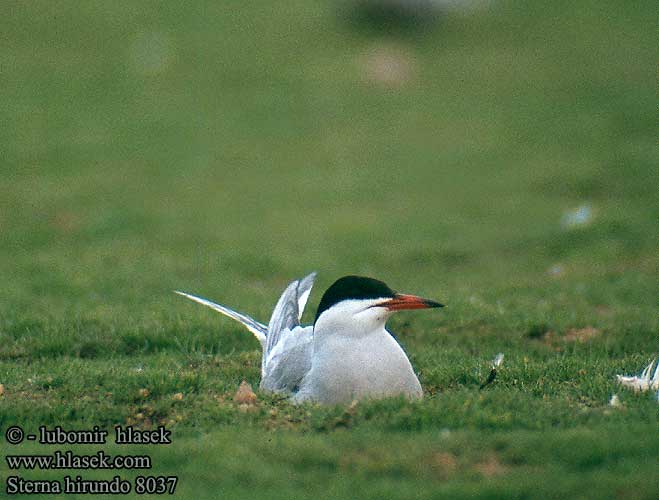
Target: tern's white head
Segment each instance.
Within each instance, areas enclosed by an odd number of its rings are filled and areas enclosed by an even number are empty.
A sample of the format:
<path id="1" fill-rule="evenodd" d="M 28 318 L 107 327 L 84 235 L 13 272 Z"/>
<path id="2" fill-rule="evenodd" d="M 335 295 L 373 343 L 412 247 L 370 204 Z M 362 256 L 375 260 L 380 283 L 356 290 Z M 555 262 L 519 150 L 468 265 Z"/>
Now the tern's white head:
<path id="1" fill-rule="evenodd" d="M 357 276 L 346 276 L 336 281 L 324 294 L 318 307 L 314 327 L 314 332 L 329 332 L 333 334 L 355 336 L 365 335 L 376 330 L 383 329 L 388 318 L 396 311 L 411 309 L 419 309 L 443 307 L 440 303 L 413 295 L 402 294 L 394 291 L 381 281 L 370 278 Z"/>

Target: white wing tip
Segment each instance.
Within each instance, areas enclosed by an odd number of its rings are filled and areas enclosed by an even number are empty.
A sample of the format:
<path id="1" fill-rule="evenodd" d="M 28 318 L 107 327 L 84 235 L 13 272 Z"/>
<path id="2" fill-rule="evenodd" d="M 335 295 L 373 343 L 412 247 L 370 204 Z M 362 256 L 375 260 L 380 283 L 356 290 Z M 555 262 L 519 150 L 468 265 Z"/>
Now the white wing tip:
<path id="1" fill-rule="evenodd" d="M 208 302 L 207 300 L 185 292 L 177 290 L 172 291 L 178 295 L 179 295 L 197 302 L 205 303 Z"/>

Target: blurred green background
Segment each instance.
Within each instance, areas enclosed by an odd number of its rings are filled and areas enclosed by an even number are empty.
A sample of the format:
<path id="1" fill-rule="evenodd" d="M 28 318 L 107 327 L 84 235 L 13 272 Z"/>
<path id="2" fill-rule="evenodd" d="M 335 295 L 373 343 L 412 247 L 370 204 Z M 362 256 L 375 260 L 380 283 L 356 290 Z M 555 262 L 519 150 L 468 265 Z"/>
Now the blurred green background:
<path id="1" fill-rule="evenodd" d="M 656 436 L 656 404 L 649 395 L 623 393 L 627 409 L 610 416 L 607 401 L 618 388 L 613 375 L 640 371 L 658 351 L 659 244 L 658 151 L 656 144 L 656 29 L 651 2 L 512 2 L 454 3 L 427 23 L 363 18 L 349 2 L 6 2 L 0 4 L 0 240 L 0 372 L 5 391 L 0 402 L 0 424 L 84 426 L 132 422 L 170 425 L 180 438 L 156 473 L 173 473 L 185 464 L 194 470 L 181 475 L 180 494 L 280 497 L 367 495 L 401 497 L 420 492 L 456 497 L 550 498 L 551 494 L 598 498 L 656 498 Z M 173 288 L 198 293 L 266 321 L 286 282 L 316 269 L 320 273 L 306 318 L 311 319 L 322 290 L 343 274 L 363 274 L 382 279 L 396 289 L 433 297 L 449 305 L 441 314 L 400 315 L 390 325 L 408 351 L 428 395 L 423 403 L 366 404 L 344 418 L 340 409 L 296 409 L 265 396 L 256 413 L 240 413 L 230 398 L 242 378 L 258 385 L 258 344 L 237 326 L 172 295 Z M 489 394 L 476 390 L 498 351 L 506 353 L 505 370 Z M 219 461 L 193 451 L 201 439 L 218 455 L 238 435 L 246 446 Z M 568 458 L 536 443 L 547 441 L 567 449 L 574 438 L 591 455 Z M 271 471 L 256 459 L 264 453 L 291 457 Z M 384 440 L 414 451 L 394 457 L 374 443 Z M 547 490 L 535 490 L 533 480 L 552 476 Z M 284 485 L 267 474 L 291 477 Z M 183 402 L 172 402 L 172 393 L 184 393 Z M 620 476 L 636 486 L 622 488 Z M 625 431 L 624 445 L 612 443 Z"/>

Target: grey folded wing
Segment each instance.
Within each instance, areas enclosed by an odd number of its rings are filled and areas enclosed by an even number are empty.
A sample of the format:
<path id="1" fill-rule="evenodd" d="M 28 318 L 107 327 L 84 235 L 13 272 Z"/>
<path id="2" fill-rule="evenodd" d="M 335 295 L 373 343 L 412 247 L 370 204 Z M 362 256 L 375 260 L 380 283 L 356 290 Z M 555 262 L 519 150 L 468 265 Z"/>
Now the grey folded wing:
<path id="1" fill-rule="evenodd" d="M 301 327 L 297 326 L 292 330 L 285 330 L 280 333 L 280 340 L 269 353 L 261 379 L 260 388 L 269 392 L 288 393 L 297 391 L 305 374 L 311 369 L 312 342 L 313 326 Z"/>
<path id="2" fill-rule="evenodd" d="M 309 368 L 311 356 L 311 343 L 313 331 L 313 327 L 301 328 L 299 322 L 308 299 L 316 276 L 315 272 L 301 279 L 291 282 L 282 294 L 275 307 L 268 325 L 262 360 L 262 377 L 261 388 L 273 391 L 292 391 L 296 386 Z"/>
<path id="3" fill-rule="evenodd" d="M 283 331 L 293 331 L 298 325 L 315 279 L 317 273 L 313 272 L 301 280 L 296 280 L 290 283 L 280 297 L 273 311 L 267 328 L 266 341 L 264 345 L 264 354 L 262 360 L 262 371 L 265 372 L 265 366 L 272 351 L 279 342 Z"/>

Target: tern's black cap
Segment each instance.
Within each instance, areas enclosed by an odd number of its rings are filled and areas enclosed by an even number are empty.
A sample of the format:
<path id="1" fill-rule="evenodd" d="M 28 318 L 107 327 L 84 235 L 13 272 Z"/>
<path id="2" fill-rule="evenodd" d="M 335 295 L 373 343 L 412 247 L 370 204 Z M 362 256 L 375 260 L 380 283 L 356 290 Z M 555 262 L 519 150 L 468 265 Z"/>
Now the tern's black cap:
<path id="1" fill-rule="evenodd" d="M 340 278 L 330 286 L 324 294 L 319 304 L 314 322 L 315 323 L 322 313 L 334 305 L 344 300 L 376 299 L 377 298 L 393 298 L 396 293 L 383 282 L 372 278 L 351 275 Z"/>

